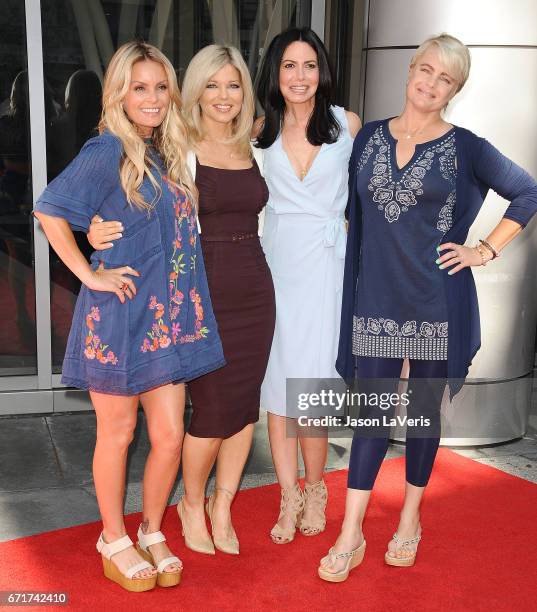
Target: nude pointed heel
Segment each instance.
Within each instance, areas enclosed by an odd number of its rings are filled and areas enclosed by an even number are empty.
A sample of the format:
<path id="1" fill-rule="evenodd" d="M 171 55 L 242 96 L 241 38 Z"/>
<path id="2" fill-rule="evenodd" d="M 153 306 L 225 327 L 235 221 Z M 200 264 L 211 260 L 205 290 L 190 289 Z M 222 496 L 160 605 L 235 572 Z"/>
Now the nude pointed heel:
<path id="1" fill-rule="evenodd" d="M 134 592 L 142 592 L 152 590 L 155 586 L 157 582 L 157 575 L 143 578 L 132 578 L 136 573 L 145 569 L 156 569 L 146 560 L 145 560 L 131 567 L 123 574 L 112 560 L 112 556 L 134 545 L 131 539 L 126 535 L 110 543 L 105 543 L 102 532 L 96 545 L 98 551 L 102 557 L 104 576 L 110 580 L 118 584 L 127 591 Z"/>
<path id="2" fill-rule="evenodd" d="M 184 512 L 184 496 L 179 502 L 177 506 L 177 510 L 182 526 L 182 530 L 181 532 L 184 538 L 185 546 L 193 551 L 205 554 L 215 555 L 215 550 L 213 542 L 210 537 L 207 539 L 195 539 L 190 536 L 185 529 Z"/>
<path id="3" fill-rule="evenodd" d="M 143 558 L 157 568 L 157 584 L 162 587 L 171 587 L 180 584 L 182 573 L 182 561 L 177 557 L 172 555 L 163 559 L 157 564 L 151 552 L 148 547 L 158 543 L 164 542 L 167 540 L 160 530 L 149 534 L 144 534 L 140 525 L 138 532 L 138 537 L 137 550 Z M 174 563 L 180 565 L 181 569 L 170 572 L 165 572 L 164 569 Z"/>
<path id="4" fill-rule="evenodd" d="M 416 549 L 410 556 L 400 558 L 391 556 L 388 550 L 385 554 L 385 563 L 391 566 L 402 567 L 412 567 L 415 563 L 417 552 L 417 546 Z M 395 553 L 399 549 L 404 549 L 408 550 L 408 547 L 413 544 L 419 544 L 421 537 L 421 527 L 420 527 L 415 537 L 407 540 L 400 540 L 397 533 L 394 534 L 393 539 L 396 543 Z"/>
<path id="5" fill-rule="evenodd" d="M 296 531 L 296 526 L 300 519 L 304 508 L 304 495 L 298 483 L 296 483 L 293 488 L 281 489 L 280 513 L 277 522 L 272 529 L 270 533 L 273 542 L 277 544 L 284 544 L 289 543 L 294 539 Z M 293 524 L 292 528 L 282 528 L 279 524 L 280 519 L 287 514 L 291 519 Z"/>
<path id="6" fill-rule="evenodd" d="M 235 534 L 226 538 L 217 538 L 214 534 L 212 516 L 212 512 L 214 507 L 215 493 L 213 493 L 208 500 L 205 507 L 210 520 L 213 540 L 215 548 L 227 554 L 238 555 L 240 551 L 239 548 L 239 540 Z M 225 492 L 233 498 L 234 496 L 229 490 L 218 487 L 216 490 Z"/>
<path id="7" fill-rule="evenodd" d="M 318 574 L 321 579 L 330 582 L 343 582 L 348 578 L 350 571 L 362 563 L 365 553 L 366 547 L 366 543 L 365 539 L 359 547 L 349 552 L 343 553 L 336 553 L 333 548 L 330 548 L 328 555 L 333 565 L 337 559 L 345 558 L 347 559 L 345 567 L 341 570 L 337 572 L 330 572 L 321 566 L 318 569 Z"/>

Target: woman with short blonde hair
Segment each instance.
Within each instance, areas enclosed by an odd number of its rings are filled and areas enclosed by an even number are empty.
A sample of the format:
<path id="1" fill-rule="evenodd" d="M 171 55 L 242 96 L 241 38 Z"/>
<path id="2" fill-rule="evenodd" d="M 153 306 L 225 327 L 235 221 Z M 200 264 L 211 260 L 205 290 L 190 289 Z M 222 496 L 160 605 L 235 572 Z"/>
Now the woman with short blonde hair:
<path id="1" fill-rule="evenodd" d="M 183 564 L 170 552 L 159 526 L 179 467 L 183 434 L 184 382 L 213 370 L 225 363 L 209 296 L 197 229 L 194 201 L 195 187 L 186 166 L 186 129 L 180 114 L 181 101 L 174 71 L 165 56 L 152 45 L 132 41 L 116 50 L 105 76 L 100 135 L 88 141 L 70 165 L 48 185 L 33 209 L 57 254 L 82 283 L 73 318 L 63 366 L 62 384 L 88 390 L 97 417 L 97 437 L 93 462 L 94 483 L 104 528 L 96 546 L 102 557 L 105 576 L 132 592 L 179 584 Z M 127 451 L 135 430 L 139 401 L 144 409 L 151 446 L 144 473 L 143 492 L 143 517 L 136 549 L 126 532 L 123 513 Z M 71 229 L 88 232 L 92 216 L 119 219 L 123 238 L 112 251 L 93 254 L 90 266 L 79 250 Z"/>
<path id="2" fill-rule="evenodd" d="M 409 567 L 415 563 L 422 532 L 420 516 L 421 501 L 431 475 L 441 435 L 440 410 L 447 383 L 452 398 L 461 388 L 480 343 L 479 310 L 471 268 L 493 261 L 537 212 L 537 182 L 486 141 L 468 130 L 449 124 L 442 113 L 467 80 L 471 63 L 469 50 L 462 42 L 446 33 L 429 38 L 419 47 L 409 66 L 405 105 L 399 117 L 366 123 L 354 143 L 350 164 L 349 225 L 337 370 L 345 380 L 359 379 L 361 388 L 373 393 L 397 393 L 403 362 L 408 358 L 409 370 L 406 402 L 406 472 L 405 495 L 396 531 L 383 557 L 389 566 Z M 360 417 L 381 425 L 355 428 L 350 457 L 345 515 L 338 539 L 318 568 L 320 578 L 337 583 L 346 580 L 351 570 L 362 562 L 366 547 L 362 525 L 373 486 L 387 449 L 394 406 L 382 411 L 360 407 Z M 465 245 L 471 227 L 490 188 L 511 202 L 495 229 L 475 245 Z"/>

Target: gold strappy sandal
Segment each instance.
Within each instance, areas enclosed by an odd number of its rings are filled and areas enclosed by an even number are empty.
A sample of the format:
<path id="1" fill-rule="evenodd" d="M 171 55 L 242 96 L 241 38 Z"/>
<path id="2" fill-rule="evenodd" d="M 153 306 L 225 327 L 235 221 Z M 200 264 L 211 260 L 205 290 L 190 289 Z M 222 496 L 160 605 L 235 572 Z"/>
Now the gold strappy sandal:
<path id="1" fill-rule="evenodd" d="M 291 542 L 294 538 L 296 530 L 296 526 L 301 516 L 304 509 L 304 495 L 298 483 L 296 483 L 293 488 L 281 489 L 281 494 L 280 513 L 277 521 L 270 533 L 273 542 L 277 544 L 283 544 Z M 282 528 L 278 523 L 285 515 L 289 516 L 293 524 L 292 528 Z"/>
<path id="2" fill-rule="evenodd" d="M 314 536 L 324 531 L 326 524 L 325 510 L 328 498 L 328 491 L 323 479 L 320 481 L 311 485 L 306 484 L 304 490 L 304 498 L 305 500 L 304 511 L 298 525 L 301 533 L 306 536 Z"/>

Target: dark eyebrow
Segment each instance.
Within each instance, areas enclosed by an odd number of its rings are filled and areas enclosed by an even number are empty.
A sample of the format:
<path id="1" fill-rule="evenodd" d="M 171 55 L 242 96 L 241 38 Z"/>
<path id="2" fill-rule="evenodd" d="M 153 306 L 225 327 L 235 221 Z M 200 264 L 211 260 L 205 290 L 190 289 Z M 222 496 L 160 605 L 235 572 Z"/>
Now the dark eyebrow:
<path id="1" fill-rule="evenodd" d="M 283 63 L 286 62 L 301 63 L 296 60 L 288 58 L 282 58 L 281 62 Z M 303 63 L 309 63 L 313 62 L 317 63 L 318 62 L 317 58 L 313 59 L 309 59 L 304 61 Z"/>

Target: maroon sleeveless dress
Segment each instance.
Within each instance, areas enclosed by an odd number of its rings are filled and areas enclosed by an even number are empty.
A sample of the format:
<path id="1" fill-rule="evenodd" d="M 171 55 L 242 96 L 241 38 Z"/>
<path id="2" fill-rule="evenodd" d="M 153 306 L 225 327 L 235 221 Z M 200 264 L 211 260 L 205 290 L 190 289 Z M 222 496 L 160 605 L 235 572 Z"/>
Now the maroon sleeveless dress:
<path id="1" fill-rule="evenodd" d="M 189 434 L 196 437 L 228 438 L 259 419 L 260 390 L 269 357 L 275 322 L 275 300 L 272 279 L 258 236 L 258 215 L 268 199 L 268 188 L 254 160 L 252 168 L 239 170 L 220 169 L 196 164 L 196 185 L 199 191 L 199 219 L 201 227 L 201 241 L 210 294 L 227 365 L 187 384 L 193 408 Z"/>

